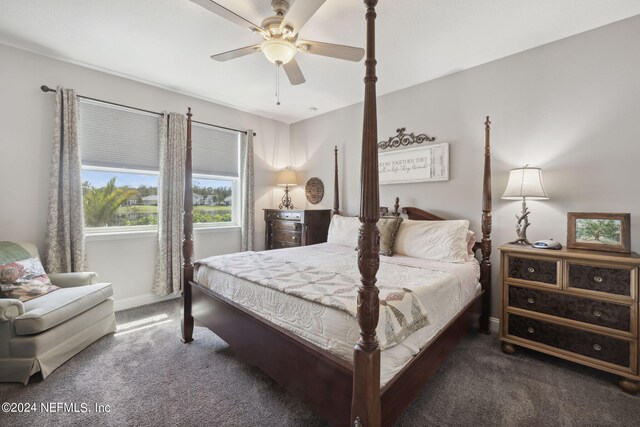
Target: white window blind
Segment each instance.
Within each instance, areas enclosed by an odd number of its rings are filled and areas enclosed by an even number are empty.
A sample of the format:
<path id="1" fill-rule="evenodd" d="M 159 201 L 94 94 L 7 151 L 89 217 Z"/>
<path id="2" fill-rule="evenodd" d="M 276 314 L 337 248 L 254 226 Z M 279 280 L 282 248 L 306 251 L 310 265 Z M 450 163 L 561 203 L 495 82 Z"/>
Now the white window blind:
<path id="1" fill-rule="evenodd" d="M 159 124 L 160 116 L 131 109 L 111 105 L 89 100 L 80 100 L 80 117 L 79 132 L 82 161 L 84 166 L 91 166 L 124 169 L 159 171 Z M 194 174 L 210 175 L 239 178 L 239 132 L 220 130 L 214 127 L 194 123 L 192 129 L 192 169 Z"/>
<path id="2" fill-rule="evenodd" d="M 192 169 L 194 174 L 214 175 L 239 178 L 239 133 L 235 132 L 220 130 L 213 127 L 194 123 L 192 127 L 192 158 L 193 164 Z"/>
<path id="3" fill-rule="evenodd" d="M 160 116 L 129 109 L 87 100 L 80 100 L 79 106 L 80 110 L 79 130 L 80 146 L 83 165 L 116 168 L 159 171 L 159 124 Z"/>

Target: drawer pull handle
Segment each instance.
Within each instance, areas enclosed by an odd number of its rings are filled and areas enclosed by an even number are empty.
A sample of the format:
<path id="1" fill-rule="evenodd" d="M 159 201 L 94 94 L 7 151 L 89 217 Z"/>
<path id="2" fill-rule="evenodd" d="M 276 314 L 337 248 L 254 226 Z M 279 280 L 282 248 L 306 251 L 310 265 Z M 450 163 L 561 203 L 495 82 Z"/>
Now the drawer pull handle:
<path id="1" fill-rule="evenodd" d="M 604 280 L 603 279 L 601 276 L 596 276 L 593 278 L 595 282 L 600 283 Z"/>
<path id="2" fill-rule="evenodd" d="M 594 310 L 593 315 L 595 317 L 601 317 L 602 313 L 598 310 Z"/>
<path id="3" fill-rule="evenodd" d="M 529 304 L 533 304 L 535 302 L 534 298 L 530 297 L 527 300 L 527 301 Z"/>
<path id="4" fill-rule="evenodd" d="M 536 330 L 532 327 L 528 327 L 527 330 L 530 334 L 533 334 L 535 331 Z"/>
<path id="5" fill-rule="evenodd" d="M 594 344 L 593 346 L 594 350 L 599 351 L 603 350 L 602 349 L 602 347 L 598 344 Z"/>
<path id="6" fill-rule="evenodd" d="M 527 268 L 527 271 L 530 273 L 534 273 L 535 271 L 535 269 L 531 266 Z"/>

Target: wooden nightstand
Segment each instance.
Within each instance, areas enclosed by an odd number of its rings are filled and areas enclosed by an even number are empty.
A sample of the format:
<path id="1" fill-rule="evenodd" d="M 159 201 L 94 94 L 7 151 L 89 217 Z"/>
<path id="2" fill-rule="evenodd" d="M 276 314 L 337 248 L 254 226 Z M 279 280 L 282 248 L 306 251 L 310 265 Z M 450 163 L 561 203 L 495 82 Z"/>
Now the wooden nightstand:
<path id="1" fill-rule="evenodd" d="M 264 216 L 266 224 L 265 241 L 265 249 L 276 249 L 280 248 L 302 246 L 326 242 L 331 216 L 331 210 L 292 210 L 264 209 Z"/>
<path id="2" fill-rule="evenodd" d="M 616 374 L 622 377 L 618 385 L 626 392 L 637 393 L 640 389 L 638 332 L 639 328 L 638 273 L 640 258 L 638 254 L 623 255 L 607 252 L 568 249 L 554 250 L 541 250 L 519 245 L 503 245 L 501 249 L 502 297 L 501 338 L 503 351 L 510 354 L 515 352 L 515 344 Z"/>

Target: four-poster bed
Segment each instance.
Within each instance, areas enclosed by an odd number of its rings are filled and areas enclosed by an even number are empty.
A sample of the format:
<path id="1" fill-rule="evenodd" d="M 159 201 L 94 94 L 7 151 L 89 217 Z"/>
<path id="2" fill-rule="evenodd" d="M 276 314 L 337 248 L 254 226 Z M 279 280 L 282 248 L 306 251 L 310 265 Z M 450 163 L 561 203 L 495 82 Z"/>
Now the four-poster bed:
<path id="1" fill-rule="evenodd" d="M 482 241 L 474 246 L 474 252 L 481 250 L 480 289 L 413 358 L 381 387 L 381 351 L 376 331 L 380 310 L 379 289 L 376 285 L 376 275 L 380 267 L 378 220 L 380 216 L 378 184 L 377 133 L 376 111 L 374 29 L 376 0 L 366 0 L 367 48 L 361 177 L 360 228 L 357 259 L 361 283 L 357 291 L 357 318 L 359 335 L 353 354 L 353 362 L 347 361 L 257 314 L 246 307 L 194 280 L 192 206 L 191 153 L 191 110 L 188 115 L 183 256 L 183 298 L 182 335 L 184 343 L 192 341 L 194 319 L 214 332 L 232 347 L 237 357 L 258 367 L 303 401 L 334 426 L 356 425 L 369 427 L 391 425 L 411 402 L 438 367 L 475 322 L 479 320 L 481 330 L 488 332 L 491 278 L 490 254 L 491 250 L 491 200 L 489 120 L 485 122 L 484 176 L 482 218 Z M 413 220 L 437 221 L 443 219 L 420 209 L 407 207 L 401 211 Z M 337 197 L 337 154 L 336 150 L 334 215 L 339 212 Z M 399 215 L 399 204 L 397 200 L 393 214 Z"/>

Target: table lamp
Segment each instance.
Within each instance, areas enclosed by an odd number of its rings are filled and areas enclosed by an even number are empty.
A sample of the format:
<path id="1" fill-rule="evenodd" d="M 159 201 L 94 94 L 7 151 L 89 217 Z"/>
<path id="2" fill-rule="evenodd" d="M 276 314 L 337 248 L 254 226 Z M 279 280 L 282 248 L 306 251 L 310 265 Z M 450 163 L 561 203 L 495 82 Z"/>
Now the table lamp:
<path id="1" fill-rule="evenodd" d="M 276 178 L 276 182 L 278 186 L 285 186 L 285 192 L 282 198 L 282 202 L 279 206 L 279 209 L 294 209 L 291 198 L 289 194 L 289 187 L 297 185 L 297 179 L 296 175 L 294 171 L 287 168 L 278 172 Z"/>
<path id="2" fill-rule="evenodd" d="M 517 221 L 516 225 L 517 239 L 509 243 L 516 244 L 523 244 L 530 245 L 526 235 L 526 230 L 530 224 L 528 219 L 530 212 L 526 205 L 526 198 L 537 200 L 546 200 L 549 199 L 543 187 L 541 168 L 535 168 L 526 166 L 510 170 L 509 180 L 505 191 L 501 198 L 508 200 L 517 200 L 522 199 L 522 211 L 520 215 L 516 214 Z"/>

